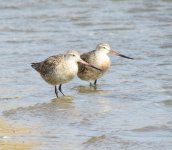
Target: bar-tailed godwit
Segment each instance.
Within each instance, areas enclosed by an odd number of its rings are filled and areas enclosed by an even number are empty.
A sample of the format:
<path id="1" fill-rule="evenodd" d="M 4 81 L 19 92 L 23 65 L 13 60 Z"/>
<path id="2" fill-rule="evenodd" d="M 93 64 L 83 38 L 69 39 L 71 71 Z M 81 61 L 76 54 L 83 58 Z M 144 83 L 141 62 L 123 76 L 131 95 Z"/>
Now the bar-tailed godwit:
<path id="1" fill-rule="evenodd" d="M 64 55 L 62 54 L 52 56 L 41 62 L 37 63 L 32 63 L 32 65 L 31 65 L 35 70 L 39 72 L 42 78 L 48 83 L 55 86 L 55 93 L 58 98 L 58 91 L 56 85 L 59 85 L 59 91 L 64 95 L 61 88 L 62 84 L 66 83 L 73 79 L 76 74 L 77 74 L 78 70 L 78 62 L 87 66 L 89 66 L 98 70 L 101 71 L 101 70 L 97 68 L 92 65 L 90 65 L 86 62 L 80 58 L 80 54 L 77 51 L 71 50 Z"/>
<path id="2" fill-rule="evenodd" d="M 103 76 L 104 73 L 109 69 L 110 65 L 110 59 L 108 55 L 114 55 L 130 59 L 134 59 L 133 58 L 123 55 L 115 51 L 113 51 L 109 45 L 110 44 L 105 43 L 101 43 L 97 45 L 96 50 L 91 51 L 83 54 L 81 55 L 81 59 L 82 59 L 88 63 L 95 66 L 96 67 L 102 70 L 103 71 L 94 70 L 91 68 L 89 68 L 83 64 L 78 63 L 79 65 L 79 70 L 77 74 L 78 77 L 83 80 L 90 81 L 90 86 L 91 84 L 92 86 L 91 81 L 94 81 L 94 86 L 96 86 L 97 80 L 98 79 Z"/>

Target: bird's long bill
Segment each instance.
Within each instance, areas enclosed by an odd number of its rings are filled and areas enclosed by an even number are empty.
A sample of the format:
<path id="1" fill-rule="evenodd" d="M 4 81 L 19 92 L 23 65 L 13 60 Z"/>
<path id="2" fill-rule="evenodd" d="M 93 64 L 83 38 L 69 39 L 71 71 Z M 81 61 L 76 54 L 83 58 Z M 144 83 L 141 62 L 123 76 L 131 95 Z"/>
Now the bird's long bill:
<path id="1" fill-rule="evenodd" d="M 91 67 L 97 70 L 102 71 L 102 70 L 92 65 L 91 65 L 83 60 L 81 59 L 78 61 L 83 64 Z"/>
<path id="2" fill-rule="evenodd" d="M 129 57 L 119 53 L 111 50 L 109 54 L 118 56 L 129 59 L 135 59 L 130 57 Z"/>

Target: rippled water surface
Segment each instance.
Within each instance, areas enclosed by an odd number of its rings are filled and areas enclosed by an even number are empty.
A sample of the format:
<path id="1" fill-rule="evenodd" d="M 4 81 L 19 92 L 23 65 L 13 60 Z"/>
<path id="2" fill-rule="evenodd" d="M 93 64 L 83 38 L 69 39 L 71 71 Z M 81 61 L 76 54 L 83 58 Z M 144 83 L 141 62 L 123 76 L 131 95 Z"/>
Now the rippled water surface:
<path id="1" fill-rule="evenodd" d="M 145 0 L 129 1 L 131 0 L 109 0 L 105 1 L 91 0 L 70 1 L 54 0 L 32 0 L 28 1 L 24 0 L 20 0 L 8 1 L 0 0 L 0 68 L 1 72 L 0 79 L 0 116 L 12 124 L 23 126 L 30 129 L 29 134 L 10 136 L 6 139 L 0 132 L 0 141 L 10 140 L 26 142 L 33 141 L 39 143 L 39 146 L 32 147 L 33 150 L 54 150 L 58 149 L 63 150 L 102 150 L 106 149 L 110 150 L 119 149 L 136 150 L 134 149 L 145 150 L 151 149 L 164 150 L 168 150 L 172 149 L 172 0 L 159 0 L 155 1 Z M 82 81 L 77 78 L 70 82 L 63 85 L 63 91 L 67 96 L 55 99 L 54 88 L 43 81 L 36 71 L 30 67 L 30 62 L 38 62 L 43 60 L 49 56 L 60 53 L 64 53 L 71 48 L 84 52 L 95 49 L 96 44 L 104 40 L 109 43 L 114 50 L 118 50 L 120 53 L 136 58 L 132 60 L 116 57 L 111 57 L 112 63 L 109 72 L 99 80 L 97 89 L 90 88 L 88 82 Z"/>

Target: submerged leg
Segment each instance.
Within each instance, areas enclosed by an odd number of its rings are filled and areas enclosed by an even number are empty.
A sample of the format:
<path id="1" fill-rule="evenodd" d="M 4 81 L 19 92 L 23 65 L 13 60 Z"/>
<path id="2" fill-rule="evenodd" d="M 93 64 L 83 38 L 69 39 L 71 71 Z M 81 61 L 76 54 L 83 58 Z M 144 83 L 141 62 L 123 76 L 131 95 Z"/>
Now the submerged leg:
<path id="1" fill-rule="evenodd" d="M 63 95 L 64 96 L 65 96 L 64 93 L 63 93 L 61 88 L 62 84 L 60 84 L 58 90 L 59 88 L 59 90 Z"/>
<path id="2" fill-rule="evenodd" d="M 56 85 L 55 86 L 55 93 L 58 98 L 58 91 Z"/>

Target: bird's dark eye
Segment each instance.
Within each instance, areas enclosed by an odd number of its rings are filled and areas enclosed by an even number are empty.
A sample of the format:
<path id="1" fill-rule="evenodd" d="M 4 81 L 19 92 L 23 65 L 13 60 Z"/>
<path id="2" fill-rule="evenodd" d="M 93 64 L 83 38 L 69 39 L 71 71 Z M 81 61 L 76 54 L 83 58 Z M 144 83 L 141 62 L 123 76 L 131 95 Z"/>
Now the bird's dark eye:
<path id="1" fill-rule="evenodd" d="M 75 56 L 74 53 L 73 56 Z"/>

